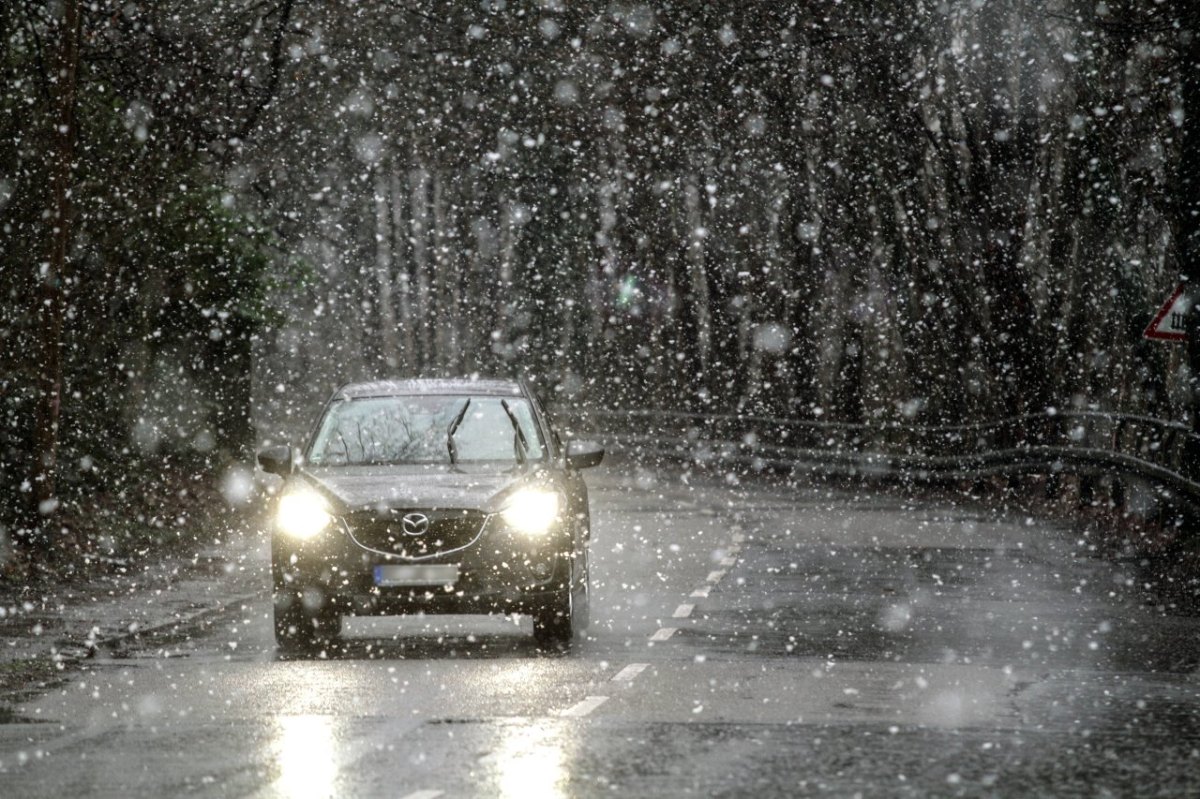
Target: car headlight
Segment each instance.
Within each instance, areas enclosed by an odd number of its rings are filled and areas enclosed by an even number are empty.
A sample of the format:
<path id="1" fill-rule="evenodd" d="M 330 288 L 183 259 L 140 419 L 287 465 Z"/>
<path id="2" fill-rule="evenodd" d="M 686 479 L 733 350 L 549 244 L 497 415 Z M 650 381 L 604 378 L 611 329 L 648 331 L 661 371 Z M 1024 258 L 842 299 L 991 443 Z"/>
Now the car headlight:
<path id="1" fill-rule="evenodd" d="M 276 519 L 277 527 L 286 534 L 299 539 L 310 539 L 324 531 L 330 524 L 332 520 L 326 500 L 322 496 L 311 490 L 302 490 L 286 494 L 280 498 Z"/>
<path id="2" fill-rule="evenodd" d="M 516 492 L 507 502 L 501 510 L 502 517 L 508 525 L 527 535 L 536 536 L 544 535 L 558 518 L 562 503 L 559 493 L 551 490 L 528 488 Z"/>

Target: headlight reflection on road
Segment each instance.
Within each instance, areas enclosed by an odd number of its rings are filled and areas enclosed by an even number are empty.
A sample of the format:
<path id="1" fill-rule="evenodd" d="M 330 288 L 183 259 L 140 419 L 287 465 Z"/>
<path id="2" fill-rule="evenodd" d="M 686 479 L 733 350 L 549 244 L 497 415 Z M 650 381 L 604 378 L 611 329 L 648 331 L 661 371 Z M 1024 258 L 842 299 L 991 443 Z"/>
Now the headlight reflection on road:
<path id="1" fill-rule="evenodd" d="M 567 766 L 568 754 L 564 746 L 568 743 L 561 728 L 551 723 L 543 722 L 539 724 L 515 724 L 503 727 L 495 757 L 497 796 L 501 799 L 557 799 L 567 796 Z"/>
<path id="2" fill-rule="evenodd" d="M 276 749 L 279 774 L 276 784 L 280 795 L 296 799 L 326 799 L 335 795 L 335 782 L 337 775 L 332 717 L 314 715 L 280 716 L 278 739 Z"/>

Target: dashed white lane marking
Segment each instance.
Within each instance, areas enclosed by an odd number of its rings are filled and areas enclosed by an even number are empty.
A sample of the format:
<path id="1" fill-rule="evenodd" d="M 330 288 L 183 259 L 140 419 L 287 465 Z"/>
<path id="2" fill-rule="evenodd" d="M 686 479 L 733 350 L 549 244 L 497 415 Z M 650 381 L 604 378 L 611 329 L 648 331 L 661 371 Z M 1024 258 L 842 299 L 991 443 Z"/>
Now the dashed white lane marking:
<path id="1" fill-rule="evenodd" d="M 695 606 L 691 604 L 682 604 L 677 607 L 673 613 L 673 618 L 686 618 L 690 616 Z"/>
<path id="2" fill-rule="evenodd" d="M 723 570 L 718 570 L 709 573 L 706 579 L 707 582 L 712 583 L 717 583 L 725 576 L 726 572 Z"/>
<path id="3" fill-rule="evenodd" d="M 605 696 L 589 696 L 573 706 L 562 711 L 560 715 L 564 717 L 583 717 L 588 715 L 597 708 L 606 702 L 609 697 Z"/>
<path id="4" fill-rule="evenodd" d="M 443 795 L 443 791 L 437 790 L 419 790 L 402 797 L 402 799 L 435 799 Z"/>
<path id="5" fill-rule="evenodd" d="M 652 641 L 663 641 L 667 640 L 676 632 L 677 628 L 661 628 L 652 635 L 649 640 Z"/>
<path id="6" fill-rule="evenodd" d="M 690 597 L 695 598 L 708 598 L 712 586 L 706 585 L 691 592 Z"/>
<path id="7" fill-rule="evenodd" d="M 736 558 L 732 556 L 727 556 L 720 561 L 720 565 L 727 569 L 733 567 L 736 563 Z"/>
<path id="8" fill-rule="evenodd" d="M 649 666 L 644 663 L 634 663 L 628 665 L 613 676 L 612 681 L 626 682 L 630 682 Z"/>

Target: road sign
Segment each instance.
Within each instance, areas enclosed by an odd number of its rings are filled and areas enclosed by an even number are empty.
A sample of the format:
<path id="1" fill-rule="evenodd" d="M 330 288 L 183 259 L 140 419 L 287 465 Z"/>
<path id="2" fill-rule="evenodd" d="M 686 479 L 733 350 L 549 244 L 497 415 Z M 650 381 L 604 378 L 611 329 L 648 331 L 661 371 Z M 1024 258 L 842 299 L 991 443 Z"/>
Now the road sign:
<path id="1" fill-rule="evenodd" d="M 1188 310 L 1184 284 L 1179 284 L 1169 298 L 1157 313 L 1153 320 L 1143 333 L 1145 338 L 1162 341 L 1179 342 L 1186 342 L 1186 327 L 1185 323 Z"/>

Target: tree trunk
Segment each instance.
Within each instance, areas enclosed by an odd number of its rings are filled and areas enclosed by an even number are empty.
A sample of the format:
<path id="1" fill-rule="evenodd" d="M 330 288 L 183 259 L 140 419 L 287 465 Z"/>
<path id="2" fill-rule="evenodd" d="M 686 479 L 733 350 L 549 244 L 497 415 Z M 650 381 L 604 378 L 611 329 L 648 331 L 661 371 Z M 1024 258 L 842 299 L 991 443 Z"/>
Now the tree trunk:
<path id="1" fill-rule="evenodd" d="M 391 212 L 390 229 L 390 249 L 392 259 L 398 263 L 399 268 L 395 268 L 398 318 L 398 362 L 403 364 L 405 374 L 415 372 L 417 365 L 414 329 L 412 257 L 410 240 L 407 234 L 407 219 L 405 215 L 406 195 L 401 174 L 393 172 L 389 178 L 390 208 Z"/>
<path id="2" fill-rule="evenodd" d="M 76 136 L 75 117 L 79 30 L 80 22 L 78 0 L 64 0 L 57 60 L 56 127 L 52 134 L 53 226 L 50 235 L 48 260 L 43 263 L 37 300 L 38 333 L 41 352 L 40 358 L 38 403 L 34 425 L 34 496 L 44 529 L 48 528 L 58 504 L 57 483 L 57 461 L 63 373 L 62 364 L 63 326 L 66 302 L 65 291 L 68 254 L 72 238 L 72 205 L 71 200 L 72 166 Z"/>
<path id="3" fill-rule="evenodd" d="M 410 216 L 412 251 L 412 286 L 415 311 L 412 320 L 416 328 L 414 337 L 416 346 L 415 370 L 417 375 L 424 375 L 433 363 L 432 341 L 430 334 L 430 320 L 436 320 L 436 310 L 433 306 L 430 275 L 431 264 L 430 253 L 429 184 L 430 180 L 429 171 L 420 165 L 411 175 Z"/>
<path id="4" fill-rule="evenodd" d="M 213 417 L 218 449 L 225 454 L 239 460 L 248 458 L 253 448 L 255 436 L 252 418 L 252 340 L 254 325 L 249 319 L 235 313 L 226 320 L 223 327 L 223 335 L 208 346 L 209 367 L 212 377 L 211 381 L 215 402 Z"/>
<path id="5" fill-rule="evenodd" d="M 399 347 L 393 290 L 393 252 L 390 174 L 381 174 L 376 177 L 374 201 L 376 216 L 376 282 L 380 340 L 379 345 L 382 359 L 387 374 L 394 374 L 399 366 Z"/>
<path id="6" fill-rule="evenodd" d="M 434 326 L 434 345 L 437 368 L 440 375 L 448 376 L 456 372 L 460 367 L 458 328 L 461 322 L 458 304 L 459 294 L 459 279 L 457 258 L 451 253 L 450 244 L 453 223 L 448 214 L 445 188 L 446 176 L 445 170 L 435 170 L 432 179 L 432 229 L 430 233 L 430 241 L 433 247 L 432 263 L 433 267 L 433 300 L 436 310 L 431 316 Z"/>
<path id="7" fill-rule="evenodd" d="M 1190 413 L 1193 433 L 1200 433 L 1200 326 L 1200 10 L 1192 3 L 1185 3 L 1182 40 L 1186 40 L 1182 69 L 1182 101 L 1184 112 L 1183 140 L 1177 185 L 1177 236 L 1180 265 L 1192 303 L 1187 326 L 1187 345 L 1188 363 L 1192 384 Z M 1200 446 L 1192 438 L 1189 448 L 1189 472 L 1193 478 L 1200 473 Z"/>

